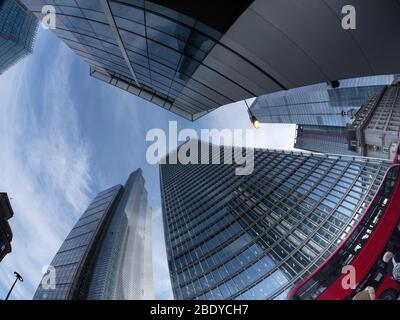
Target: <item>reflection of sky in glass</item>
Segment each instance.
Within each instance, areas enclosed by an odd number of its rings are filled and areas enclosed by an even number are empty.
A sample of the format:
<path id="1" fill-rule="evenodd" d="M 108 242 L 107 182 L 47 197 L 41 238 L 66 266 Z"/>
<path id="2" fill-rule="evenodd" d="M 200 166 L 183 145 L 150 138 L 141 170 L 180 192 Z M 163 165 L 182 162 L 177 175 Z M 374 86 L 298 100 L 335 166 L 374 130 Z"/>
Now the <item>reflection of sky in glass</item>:
<path id="1" fill-rule="evenodd" d="M 0 74 L 31 53 L 33 49 L 33 43 L 36 36 L 36 32 L 38 25 L 38 23 L 35 18 L 28 14 L 18 5 L 12 0 L 0 1 Z"/>
<path id="2" fill-rule="evenodd" d="M 377 187 L 376 179 L 381 180 L 389 164 L 373 161 L 366 162 L 361 159 L 314 156 L 258 150 L 255 156 L 255 171 L 251 177 L 239 178 L 230 172 L 231 166 L 209 166 L 201 171 L 193 166 L 162 166 L 162 182 L 166 188 L 164 192 L 168 230 L 167 244 L 176 299 L 282 299 L 288 290 L 333 252 L 341 235 L 345 233 L 347 224 L 358 220 L 359 205 L 362 213 Z M 174 180 L 174 187 L 168 187 L 170 178 Z M 191 181 L 200 181 L 192 186 Z M 175 201 L 181 203 L 177 208 Z"/>
<path id="3" fill-rule="evenodd" d="M 117 195 L 120 190 L 120 185 L 99 193 L 78 221 L 62 244 L 50 265 L 54 267 L 57 285 L 55 289 L 48 290 L 40 285 L 35 294 L 34 299 L 57 300 L 61 300 L 65 299 L 72 288 L 74 282 L 78 276 L 76 272 L 83 262 L 84 254 L 88 252 L 89 248 L 93 245 L 92 241 L 96 236 L 102 222 L 109 213 L 109 207 L 115 200 Z"/>
<path id="4" fill-rule="evenodd" d="M 258 98 L 251 107 L 252 112 L 261 122 L 270 123 L 290 123 L 307 125 L 332 126 L 337 126 L 344 127 L 351 122 L 351 117 L 342 115 L 343 111 L 347 112 L 354 109 L 355 111 L 372 98 L 383 86 L 391 83 L 394 78 L 391 74 L 387 76 L 376 76 L 361 78 L 342 80 L 339 88 L 333 89 L 325 83 L 287 90 L 265 95 Z"/>

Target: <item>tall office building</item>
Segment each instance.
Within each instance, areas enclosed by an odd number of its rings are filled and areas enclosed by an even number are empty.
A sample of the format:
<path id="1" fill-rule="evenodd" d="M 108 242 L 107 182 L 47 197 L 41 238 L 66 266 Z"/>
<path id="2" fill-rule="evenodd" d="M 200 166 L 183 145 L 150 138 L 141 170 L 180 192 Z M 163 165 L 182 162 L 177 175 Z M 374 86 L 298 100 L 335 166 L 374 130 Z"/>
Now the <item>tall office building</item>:
<path id="1" fill-rule="evenodd" d="M 383 89 L 370 101 L 366 104 L 356 113 L 354 121 L 348 126 L 349 136 L 349 149 L 354 151 L 363 156 L 375 157 L 387 159 L 393 159 L 397 150 L 397 146 L 400 142 L 400 84 L 396 81 L 393 85 L 387 86 Z"/>
<path id="2" fill-rule="evenodd" d="M 347 128 L 336 126 L 323 126 L 301 125 L 297 125 L 296 128 L 294 148 L 302 150 L 306 150 L 319 153 L 328 153 L 342 155 L 358 156 L 357 152 L 349 148 L 349 140 Z"/>
<path id="3" fill-rule="evenodd" d="M 13 235 L 8 220 L 12 218 L 14 213 L 12 208 L 8 197 L 6 193 L 0 191 L 0 261 L 2 261 L 5 256 L 11 252 L 11 243 Z"/>
<path id="4" fill-rule="evenodd" d="M 382 88 L 354 114 L 351 122 L 346 127 L 334 126 L 320 126 L 298 125 L 296 131 L 295 148 L 316 152 L 326 152 L 350 155 L 358 155 L 385 159 L 390 160 L 394 158 L 400 139 L 400 84 L 395 81 L 392 85 L 386 86 Z"/>
<path id="5" fill-rule="evenodd" d="M 130 175 L 124 187 L 120 185 L 115 186 L 99 193 L 75 225 L 63 243 L 50 265 L 55 271 L 55 288 L 48 287 L 45 279 L 45 275 L 35 294 L 33 299 L 48 300 L 80 299 L 106 300 L 117 299 L 153 299 L 151 233 L 151 211 L 147 201 L 147 195 L 141 170 L 139 169 Z M 47 275 L 49 276 L 53 269 L 49 269 Z"/>
<path id="6" fill-rule="evenodd" d="M 256 116 L 261 123 L 279 123 L 294 124 L 316 126 L 326 126 L 345 127 L 352 122 L 354 115 L 362 105 L 366 103 L 371 99 L 387 85 L 391 84 L 394 79 L 394 75 L 386 75 L 358 78 L 339 81 L 340 85 L 338 88 L 333 88 L 330 84 L 324 83 L 268 94 L 257 98 L 250 108 L 252 114 Z"/>
<path id="7" fill-rule="evenodd" d="M 331 1 L 293 0 L 205 0 L 199 1 L 157 0 L 20 0 L 35 14 L 42 19 L 42 5 L 53 5 L 57 13 L 57 27 L 54 31 L 65 43 L 89 64 L 91 75 L 161 106 L 190 120 L 194 120 L 223 105 L 272 92 L 325 82 L 377 74 L 400 73 L 400 67 L 397 62 L 400 55 L 396 30 L 400 27 L 400 8 L 396 0 L 378 1 L 364 1 L 357 4 L 357 23 L 362 26 L 352 33 L 344 32 L 341 23 L 343 2 L 338 0 Z"/>
<path id="8" fill-rule="evenodd" d="M 31 13 L 17 0 L 0 0 L 0 74 L 2 73 L 22 59 L 32 53 L 35 38 L 38 26 L 38 22 L 35 16 Z"/>
<path id="9" fill-rule="evenodd" d="M 337 247 L 366 210 L 390 165 L 388 161 L 358 157 L 324 155 L 256 149 L 253 174 L 245 176 L 234 175 L 237 165 L 193 164 L 167 164 L 160 164 L 160 178 L 166 246 L 173 292 L 176 299 L 285 299 L 290 289 L 324 262 Z M 221 148 L 221 160 L 225 149 Z M 241 152 L 241 148 L 234 151 Z"/>
<path id="10" fill-rule="evenodd" d="M 294 148 L 316 152 L 367 156 L 393 160 L 397 145 L 400 140 L 400 108 L 398 75 L 387 75 L 345 80 L 340 82 L 340 87 L 334 89 L 327 84 L 321 84 L 274 93 L 257 98 L 249 110 L 260 122 L 271 123 L 292 123 L 297 124 Z"/>

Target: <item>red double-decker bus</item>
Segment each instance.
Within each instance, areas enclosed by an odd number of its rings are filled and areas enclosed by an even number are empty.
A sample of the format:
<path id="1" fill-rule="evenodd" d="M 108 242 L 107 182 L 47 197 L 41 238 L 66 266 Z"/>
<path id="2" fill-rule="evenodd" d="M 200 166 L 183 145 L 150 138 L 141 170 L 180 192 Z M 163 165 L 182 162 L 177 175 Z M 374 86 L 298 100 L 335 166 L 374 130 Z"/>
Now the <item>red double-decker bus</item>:
<path id="1" fill-rule="evenodd" d="M 400 295 L 400 284 L 393 279 L 392 275 L 388 273 L 386 264 L 382 259 L 385 251 L 400 250 L 400 181 L 399 146 L 393 164 L 388 170 L 376 194 L 365 212 L 359 221 L 330 257 L 317 269 L 310 275 L 302 281 L 289 293 L 288 298 L 296 300 L 307 300 L 311 299 L 324 300 L 337 300 L 350 299 L 357 293 L 369 286 L 375 288 L 376 299 L 398 299 Z M 355 277 L 355 287 L 347 285 L 348 273 L 342 267 L 351 266 Z"/>

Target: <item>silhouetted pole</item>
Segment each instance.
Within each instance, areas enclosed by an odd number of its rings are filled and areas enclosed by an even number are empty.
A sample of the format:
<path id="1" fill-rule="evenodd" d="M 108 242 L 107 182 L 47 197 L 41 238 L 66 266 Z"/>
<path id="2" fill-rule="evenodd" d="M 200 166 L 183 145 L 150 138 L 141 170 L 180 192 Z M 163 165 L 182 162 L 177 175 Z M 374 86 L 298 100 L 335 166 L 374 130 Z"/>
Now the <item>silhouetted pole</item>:
<path id="1" fill-rule="evenodd" d="M 18 281 L 19 281 L 23 282 L 23 278 L 19 273 L 15 272 L 14 271 L 15 278 L 16 278 L 7 295 L 5 299 L 5 300 L 9 300 L 8 299 L 13 289 L 17 282 Z"/>

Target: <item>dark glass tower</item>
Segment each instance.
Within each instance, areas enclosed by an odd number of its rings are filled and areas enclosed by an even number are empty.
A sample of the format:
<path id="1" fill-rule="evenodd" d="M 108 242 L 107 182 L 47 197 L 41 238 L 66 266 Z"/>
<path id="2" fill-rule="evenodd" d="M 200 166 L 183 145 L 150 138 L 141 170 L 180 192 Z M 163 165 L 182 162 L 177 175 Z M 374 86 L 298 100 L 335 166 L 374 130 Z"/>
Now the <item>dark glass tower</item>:
<path id="1" fill-rule="evenodd" d="M 397 61 L 400 51 L 395 30 L 400 24 L 398 20 L 400 9 L 395 0 L 358 4 L 365 20 L 370 22 L 374 29 L 373 33 L 367 28 L 358 28 L 356 36 L 350 37 L 344 32 L 338 19 L 342 8 L 339 1 L 324 2 L 312 0 L 300 5 L 291 1 L 265 0 L 102 0 L 21 0 L 34 14 L 41 18 L 43 5 L 53 5 L 57 13 L 57 27 L 54 31 L 64 42 L 91 66 L 90 71 L 92 76 L 139 96 L 190 120 L 194 120 L 223 105 L 277 91 L 325 82 L 377 74 L 386 74 L 400 71 Z M 391 25 L 389 32 L 386 26 Z"/>
<path id="2" fill-rule="evenodd" d="M 6 193 L 0 191 L 0 261 L 2 261 L 5 256 L 11 252 L 11 243 L 13 235 L 8 220 L 12 218 L 14 214 L 8 197 Z"/>
<path id="3" fill-rule="evenodd" d="M 213 10 L 206 5 L 195 4 L 195 9 L 185 1 L 101 0 L 80 0 L 42 1 L 22 0 L 38 17 L 42 17 L 41 10 L 44 4 L 54 5 L 57 13 L 57 27 L 54 31 L 64 42 L 90 65 L 90 75 L 141 97 L 190 120 L 194 120 L 219 106 L 239 100 L 243 97 L 251 97 L 256 92 L 266 92 L 256 85 L 256 80 L 261 80 L 265 87 L 278 91 L 282 87 L 274 81 L 267 72 L 259 70 L 233 52 L 225 49 L 221 46 L 215 47 L 229 28 L 252 1 L 248 0 L 238 0 L 226 7 L 222 1 L 213 1 Z M 219 62 L 221 53 L 239 60 L 234 62 L 255 74 L 248 73 L 241 81 L 228 75 L 233 66 Z M 256 87 L 255 92 L 250 86 Z"/>
<path id="4" fill-rule="evenodd" d="M 304 154 L 302 153 L 255 149 L 255 171 L 249 176 L 235 176 L 235 165 L 191 164 L 160 164 L 161 189 L 166 245 L 173 292 L 176 299 L 285 299 L 289 289 L 313 271 L 333 252 L 365 211 L 390 165 L 390 162 L 358 157 Z"/>
<path id="5" fill-rule="evenodd" d="M 36 35 L 38 24 L 36 17 L 29 12 L 18 0 L 0 0 L 0 74 L 22 59 L 32 53 L 34 40 Z"/>
<path id="6" fill-rule="evenodd" d="M 139 169 L 132 173 L 124 187 L 119 185 L 106 190 L 99 193 L 78 221 L 60 248 L 50 265 L 55 268 L 55 277 L 56 285 L 55 289 L 46 287 L 46 283 L 40 283 L 33 299 L 48 300 L 77 299 L 110 300 L 117 299 L 153 299 L 151 233 L 151 210 L 147 202 L 147 195 L 141 170 Z"/>

